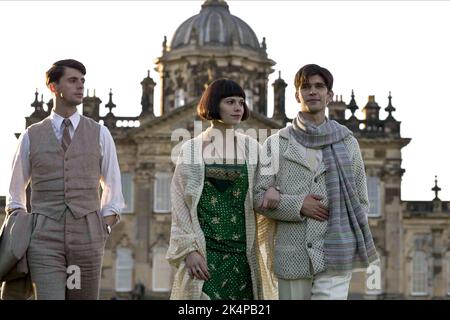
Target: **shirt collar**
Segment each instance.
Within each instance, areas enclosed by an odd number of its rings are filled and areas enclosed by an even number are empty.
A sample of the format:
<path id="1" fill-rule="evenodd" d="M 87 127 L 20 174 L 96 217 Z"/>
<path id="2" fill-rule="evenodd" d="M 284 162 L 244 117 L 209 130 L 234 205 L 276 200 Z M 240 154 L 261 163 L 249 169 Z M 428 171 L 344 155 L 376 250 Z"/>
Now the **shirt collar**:
<path id="1" fill-rule="evenodd" d="M 63 117 L 52 110 L 50 116 L 52 122 L 57 129 L 61 128 L 62 123 L 64 119 Z M 69 117 L 69 118 L 74 129 L 76 129 L 79 123 L 80 119 L 80 115 L 77 110 L 73 115 Z"/>

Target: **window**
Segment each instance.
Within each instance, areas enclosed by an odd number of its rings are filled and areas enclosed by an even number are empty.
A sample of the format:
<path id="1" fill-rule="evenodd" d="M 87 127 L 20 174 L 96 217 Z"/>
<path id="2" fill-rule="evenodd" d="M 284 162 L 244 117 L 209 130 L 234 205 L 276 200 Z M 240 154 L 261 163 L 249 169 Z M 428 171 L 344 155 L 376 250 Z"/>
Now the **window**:
<path id="1" fill-rule="evenodd" d="M 181 106 L 185 105 L 185 94 L 184 89 L 180 88 L 175 91 L 175 108 L 181 107 Z"/>
<path id="2" fill-rule="evenodd" d="M 424 296 L 428 294 L 428 284 L 427 286 L 428 278 L 428 267 L 427 260 L 425 252 L 421 251 L 416 251 L 413 253 L 412 266 L 412 290 L 411 294 L 418 296 Z"/>
<path id="3" fill-rule="evenodd" d="M 166 246 L 162 246 L 153 248 L 152 273 L 152 290 L 156 292 L 169 292 L 171 289 L 171 282 L 172 268 L 168 262 L 165 257 L 168 247 Z"/>
<path id="4" fill-rule="evenodd" d="M 169 213 L 171 209 L 170 190 L 170 186 L 172 177 L 171 173 L 158 172 L 155 176 L 154 197 L 154 212 L 159 213 Z"/>
<path id="5" fill-rule="evenodd" d="M 129 172 L 122 172 L 121 175 L 122 187 L 122 191 L 125 203 L 125 206 L 122 212 L 123 213 L 132 213 L 134 210 L 134 187 L 133 174 Z"/>
<path id="6" fill-rule="evenodd" d="M 253 110 L 253 94 L 252 90 L 247 89 L 245 90 L 244 90 L 246 97 L 246 103 L 249 109 L 252 110 Z"/>
<path id="7" fill-rule="evenodd" d="M 132 256 L 132 251 L 128 248 L 117 248 L 116 267 L 116 280 L 115 282 L 116 292 L 131 292 L 132 290 L 133 276 L 134 260 Z"/>
<path id="8" fill-rule="evenodd" d="M 374 176 L 370 176 L 368 177 L 367 178 L 367 184 L 369 203 L 369 214 L 368 212 L 369 217 L 377 217 L 381 216 L 381 212 L 380 181 L 379 177 Z"/>

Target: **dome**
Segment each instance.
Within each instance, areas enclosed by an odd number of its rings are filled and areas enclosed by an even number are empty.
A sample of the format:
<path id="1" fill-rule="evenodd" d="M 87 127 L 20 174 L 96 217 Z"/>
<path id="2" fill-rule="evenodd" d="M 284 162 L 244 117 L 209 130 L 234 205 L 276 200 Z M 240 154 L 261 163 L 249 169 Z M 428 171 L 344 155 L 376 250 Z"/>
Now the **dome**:
<path id="1" fill-rule="evenodd" d="M 241 46 L 256 50 L 260 50 L 260 45 L 257 36 L 247 23 L 230 13 L 227 3 L 223 0 L 206 0 L 199 14 L 193 16 L 181 24 L 176 31 L 173 37 L 171 45 L 171 50 L 187 46 L 192 40 L 196 41 L 199 46 L 211 45 L 218 46 L 224 46 L 228 47 L 233 45 L 233 41 L 237 43 Z"/>

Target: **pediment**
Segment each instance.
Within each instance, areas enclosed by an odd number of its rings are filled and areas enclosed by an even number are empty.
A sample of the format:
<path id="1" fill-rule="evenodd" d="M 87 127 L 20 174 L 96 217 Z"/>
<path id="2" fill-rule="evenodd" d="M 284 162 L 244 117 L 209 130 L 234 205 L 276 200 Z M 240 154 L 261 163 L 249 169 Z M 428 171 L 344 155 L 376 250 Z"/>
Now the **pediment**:
<path id="1" fill-rule="evenodd" d="M 199 128 L 199 120 L 203 131 L 210 125 L 208 121 L 202 121 L 197 115 L 197 103 L 193 103 L 174 110 L 163 116 L 145 120 L 142 122 L 140 127 L 129 131 L 128 136 L 133 139 L 160 137 L 170 137 L 175 130 L 180 129 L 186 129 L 193 133 L 194 133 L 194 124 L 197 121 L 196 127 Z M 257 130 L 264 129 L 280 129 L 284 126 L 270 118 L 252 111 L 249 118 L 238 126 L 245 131 L 244 132 L 250 128 Z M 200 132 L 198 129 L 195 132 Z"/>

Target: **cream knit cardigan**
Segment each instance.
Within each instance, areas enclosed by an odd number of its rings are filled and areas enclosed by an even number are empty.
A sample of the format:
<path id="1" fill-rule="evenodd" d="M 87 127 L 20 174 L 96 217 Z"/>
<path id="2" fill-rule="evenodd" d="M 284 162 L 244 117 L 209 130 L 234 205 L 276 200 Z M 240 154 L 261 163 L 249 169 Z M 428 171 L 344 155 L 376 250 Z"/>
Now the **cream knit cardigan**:
<path id="1" fill-rule="evenodd" d="M 185 265 L 185 258 L 191 252 L 197 250 L 206 259 L 206 244 L 204 234 L 199 223 L 197 213 L 197 207 L 203 188 L 205 166 L 203 156 L 203 140 L 207 139 L 208 129 L 197 137 L 188 141 L 182 145 L 173 177 L 171 187 L 172 217 L 170 243 L 166 257 L 170 264 L 177 268 L 174 278 L 170 299 L 210 299 L 202 290 L 204 281 L 191 278 Z M 273 273 L 272 266 L 268 266 L 268 256 L 272 256 L 270 240 L 266 233 L 272 223 L 270 219 L 256 213 L 253 209 L 253 182 L 257 167 L 257 163 L 260 146 L 256 140 L 246 135 L 236 132 L 238 153 L 244 151 L 247 167 L 249 185 L 245 201 L 245 213 L 247 258 L 250 265 L 254 299 L 278 299 L 277 281 Z"/>

